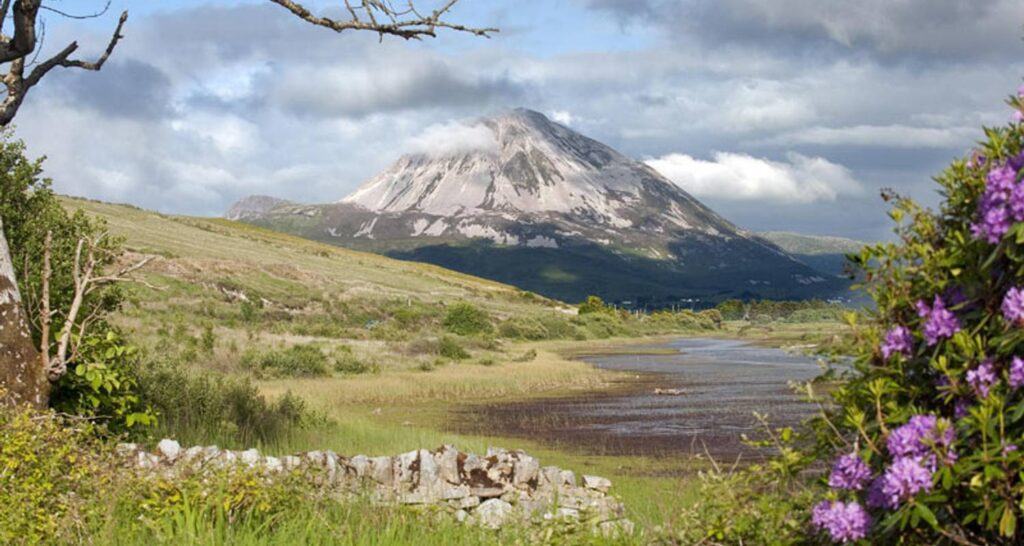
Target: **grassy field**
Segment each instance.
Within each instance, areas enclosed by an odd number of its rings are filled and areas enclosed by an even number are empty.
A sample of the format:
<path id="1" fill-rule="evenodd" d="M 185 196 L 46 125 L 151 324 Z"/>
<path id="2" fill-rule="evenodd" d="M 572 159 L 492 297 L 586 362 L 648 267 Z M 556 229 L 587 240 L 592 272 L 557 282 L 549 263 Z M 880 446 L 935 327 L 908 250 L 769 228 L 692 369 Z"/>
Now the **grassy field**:
<path id="1" fill-rule="evenodd" d="M 157 289 L 129 286 L 129 304 L 114 320 L 150 358 L 192 373 L 251 380 L 270 401 L 297 394 L 317 420 L 265 441 L 241 440 L 231 433 L 163 423 L 159 433 L 175 436 L 185 444 L 212 443 L 232 447 L 256 446 L 275 454 L 327 448 L 343 454 L 391 454 L 449 443 L 465 451 L 483 452 L 490 446 L 525 449 L 546 464 L 611 477 L 632 518 L 646 528 L 668 525 L 693 499 L 692 477 L 680 472 L 703 464 L 691 460 L 593 455 L 561 451 L 529 441 L 451 433 L 452 410 L 464 405 L 604 389 L 622 378 L 574 359 L 584 354 L 636 351 L 628 345 L 651 343 L 678 335 L 721 335 L 786 346 L 810 346 L 839 331 L 837 324 L 765 324 L 728 323 L 720 330 L 690 313 L 650 319 L 625 315 L 576 316 L 575 308 L 511 287 L 434 267 L 348 250 L 224 220 L 162 215 L 125 206 L 66 198 L 65 206 L 105 219 L 112 234 L 123 237 L 131 255 L 158 255 L 143 277 Z M 271 538 L 260 539 L 258 530 L 216 530 L 216 522 L 182 521 L 173 536 L 183 543 L 273 543 L 310 542 L 300 519 Z M 439 523 L 420 543 L 441 544 L 484 544 L 494 536 Z M 378 524 L 380 535 L 356 532 L 343 542 L 357 544 L 405 543 L 410 527 L 400 523 Z M 470 332 L 451 321 L 452 309 L 466 304 L 486 319 L 479 331 Z M 316 515 L 351 522 L 373 517 L 368 510 L 338 508 L 338 513 Z M 500 542 L 531 542 L 522 536 L 508 536 Z"/>

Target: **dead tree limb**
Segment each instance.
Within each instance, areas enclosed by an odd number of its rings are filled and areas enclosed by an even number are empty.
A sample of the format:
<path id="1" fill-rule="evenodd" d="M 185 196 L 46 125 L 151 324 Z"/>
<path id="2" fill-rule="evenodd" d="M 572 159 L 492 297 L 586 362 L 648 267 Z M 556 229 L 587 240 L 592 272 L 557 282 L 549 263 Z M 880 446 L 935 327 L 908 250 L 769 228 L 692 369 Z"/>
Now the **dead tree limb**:
<path id="1" fill-rule="evenodd" d="M 106 9 L 96 14 L 76 16 L 43 5 L 41 0 L 4 0 L 0 6 L 0 21 L 4 21 L 9 11 L 14 27 L 11 36 L 0 31 L 0 65 L 6 65 L 6 70 L 0 79 L 6 94 L 0 102 L 0 127 L 10 124 L 31 88 L 53 69 L 59 67 L 97 71 L 101 69 L 123 36 L 122 31 L 128 16 L 127 10 L 122 13 L 108 45 L 99 58 L 89 61 L 71 57 L 79 48 L 78 41 L 73 41 L 54 55 L 38 63 L 27 74 L 28 58 L 36 49 L 39 44 L 37 29 L 39 11 L 46 9 L 71 18 L 89 18 L 101 15 Z"/>
<path id="2" fill-rule="evenodd" d="M 408 0 L 402 8 L 396 8 L 391 0 L 362 0 L 355 6 L 348 0 L 343 0 L 348 16 L 344 18 L 332 18 L 313 14 L 309 9 L 294 0 L 269 0 L 289 10 L 293 14 L 306 22 L 338 32 L 349 30 L 359 30 L 377 32 L 382 39 L 384 35 L 391 35 L 407 39 L 420 39 L 424 37 L 436 37 L 436 29 L 445 29 L 485 37 L 498 32 L 496 28 L 479 28 L 451 22 L 445 19 L 459 0 L 447 0 L 438 8 L 427 14 L 421 14 L 416 8 L 413 0 Z"/>

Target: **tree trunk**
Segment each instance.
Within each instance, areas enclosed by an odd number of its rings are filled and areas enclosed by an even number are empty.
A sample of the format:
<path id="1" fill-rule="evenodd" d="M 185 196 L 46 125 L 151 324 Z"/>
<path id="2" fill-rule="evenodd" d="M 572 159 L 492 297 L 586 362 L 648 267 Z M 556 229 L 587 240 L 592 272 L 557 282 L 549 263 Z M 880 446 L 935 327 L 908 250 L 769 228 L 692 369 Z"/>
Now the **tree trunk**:
<path id="1" fill-rule="evenodd" d="M 29 330 L 27 318 L 22 306 L 20 294 L 16 280 L 15 271 L 4 232 L 2 219 L 0 219 L 0 403 L 21 405 L 26 404 L 39 408 L 45 407 L 48 403 L 50 386 L 38 350 L 34 345 Z"/>

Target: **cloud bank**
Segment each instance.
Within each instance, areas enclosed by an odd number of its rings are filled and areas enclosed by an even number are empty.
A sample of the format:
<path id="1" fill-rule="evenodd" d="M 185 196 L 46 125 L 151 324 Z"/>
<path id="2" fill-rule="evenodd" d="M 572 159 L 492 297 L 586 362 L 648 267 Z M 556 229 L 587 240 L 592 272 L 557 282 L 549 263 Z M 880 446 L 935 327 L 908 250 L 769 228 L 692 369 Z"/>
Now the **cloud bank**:
<path id="1" fill-rule="evenodd" d="M 809 157 L 794 153 L 787 154 L 787 162 L 773 161 L 744 154 L 716 152 L 711 161 L 697 159 L 688 155 L 676 153 L 645 161 L 647 164 L 690 193 L 699 197 L 710 197 L 725 200 L 754 201 L 770 201 L 790 204 L 799 203 L 831 202 L 842 196 L 863 194 L 863 187 L 846 168 L 820 157 Z"/>

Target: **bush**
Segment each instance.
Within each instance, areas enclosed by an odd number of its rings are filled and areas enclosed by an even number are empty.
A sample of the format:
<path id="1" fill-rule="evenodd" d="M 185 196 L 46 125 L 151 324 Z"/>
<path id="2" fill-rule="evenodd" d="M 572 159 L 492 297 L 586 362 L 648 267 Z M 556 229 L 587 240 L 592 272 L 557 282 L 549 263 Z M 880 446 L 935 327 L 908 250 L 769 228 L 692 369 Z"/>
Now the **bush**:
<path id="1" fill-rule="evenodd" d="M 112 453 L 100 439 L 94 426 L 83 420 L 58 418 L 52 414 L 13 410 L 0 406 L 0 504 L 0 544 L 28 544 L 39 543 L 70 544 L 80 542 L 80 536 L 89 523 L 97 523 L 107 506 L 100 501 L 116 475 L 116 464 Z"/>
<path id="2" fill-rule="evenodd" d="M 368 362 L 359 359 L 349 351 L 340 351 L 335 355 L 333 367 L 336 372 L 344 374 L 353 375 L 372 373 L 380 373 L 380 368 L 376 363 Z"/>
<path id="3" fill-rule="evenodd" d="M 250 370 L 259 378 L 302 377 L 313 377 L 329 375 L 329 362 L 327 357 L 321 349 L 315 345 L 310 344 L 292 345 L 284 350 L 271 350 L 261 351 L 254 349 L 249 349 L 242 355 L 241 362 L 243 367 Z"/>
<path id="4" fill-rule="evenodd" d="M 447 358 L 454 360 L 464 360 L 470 358 L 470 354 L 453 338 L 449 336 L 445 336 L 441 338 L 438 351 L 441 356 Z"/>
<path id="5" fill-rule="evenodd" d="M 136 348 L 124 342 L 115 331 L 111 330 L 104 335 L 91 335 L 82 340 L 80 347 L 80 355 L 70 367 L 69 373 L 62 376 L 51 393 L 51 406 L 61 412 L 98 418 L 107 425 L 108 430 L 118 433 L 142 426 L 150 426 L 156 423 L 156 415 L 140 398 L 138 390 L 138 357 Z"/>
<path id="6" fill-rule="evenodd" d="M 502 337 L 511 339 L 534 340 L 539 340 L 548 339 L 550 334 L 546 327 L 538 319 L 531 317 L 514 317 L 502 322 L 499 326 L 499 333 Z"/>
<path id="7" fill-rule="evenodd" d="M 819 457 L 836 463 L 828 482 L 833 488 L 814 510 L 815 529 L 836 541 L 864 536 L 873 543 L 928 543 L 1019 544 L 1024 538 L 1019 525 L 1024 497 L 1024 418 L 1024 295 L 1024 184 L 1020 183 L 1024 161 L 1024 126 L 1018 122 L 1007 127 L 986 129 L 987 139 L 968 159 L 956 161 L 936 179 L 945 198 L 937 212 L 924 211 L 910 200 L 886 193 L 899 242 L 868 247 L 856 259 L 876 308 L 854 322 L 859 343 L 849 380 L 834 392 L 836 406 L 818 426 L 820 437 Z M 1020 98 L 1010 101 L 1019 110 Z"/>
<path id="8" fill-rule="evenodd" d="M 292 428 L 315 423 L 321 419 L 308 411 L 302 399 L 289 393 L 274 402 L 268 401 L 248 378 L 224 376 L 208 372 L 190 372 L 178 363 L 169 361 L 152 361 L 143 366 L 139 386 L 141 398 L 151 405 L 158 416 L 158 430 L 161 434 L 175 438 L 184 443 L 205 443 L 218 438 L 220 442 L 248 447 L 257 442 L 265 444 L 280 441 Z"/>
<path id="9" fill-rule="evenodd" d="M 448 332 L 466 336 L 492 332 L 493 328 L 489 315 L 484 311 L 469 303 L 462 302 L 452 305 L 448 310 L 444 319 L 443 325 Z"/>
<path id="10" fill-rule="evenodd" d="M 579 314 L 581 315 L 593 313 L 605 313 L 613 311 L 600 297 L 593 295 L 587 297 L 585 301 L 579 305 L 578 310 Z"/>

